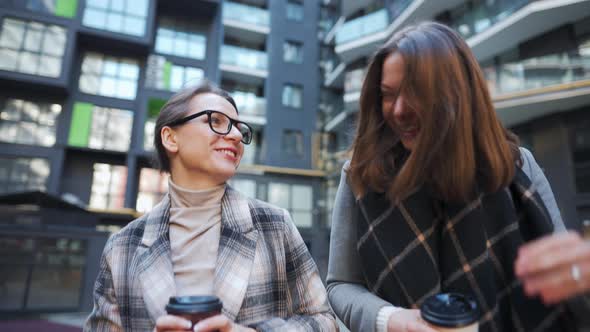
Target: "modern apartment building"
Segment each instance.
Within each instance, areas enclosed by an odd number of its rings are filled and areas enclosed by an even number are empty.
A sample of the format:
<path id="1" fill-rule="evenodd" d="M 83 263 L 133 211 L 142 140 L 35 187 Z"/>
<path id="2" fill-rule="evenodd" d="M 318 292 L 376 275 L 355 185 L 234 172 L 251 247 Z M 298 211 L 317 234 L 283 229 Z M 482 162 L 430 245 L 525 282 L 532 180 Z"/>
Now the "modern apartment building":
<path id="1" fill-rule="evenodd" d="M 241 119 L 253 125 L 255 134 L 252 144 L 247 147 L 237 175 L 230 183 L 238 190 L 288 209 L 324 275 L 327 258 L 328 234 L 323 197 L 324 172 L 316 169 L 317 158 L 312 147 L 317 135 L 316 121 L 319 98 L 320 73 L 317 67 L 319 54 L 317 34 L 320 5 L 317 1 L 285 0 L 0 0 L 0 194 L 40 190 L 92 211 L 110 215 L 125 214 L 131 218 L 152 208 L 166 192 L 167 178 L 151 167 L 154 122 L 162 105 L 176 91 L 205 77 L 231 92 L 238 105 Z M 9 226 L 0 227 L 0 251 L 5 258 L 0 268 L 8 280 L 0 278 L 0 290 L 10 286 L 20 290 L 0 302 L 0 311 L 87 310 L 95 270 L 102 247 L 82 235 L 51 231 L 51 227 L 31 229 L 22 217 L 18 232 Z M 41 306 L 29 297 L 45 285 L 71 292 L 71 302 L 57 304 L 48 300 Z M 111 220 L 99 220 L 99 230 L 115 230 L 125 224 Z"/>
<path id="2" fill-rule="evenodd" d="M 523 145 L 531 150 L 550 181 L 565 223 L 569 228 L 578 228 L 582 220 L 590 219 L 590 0 L 449 0 L 445 1 L 423 0 L 341 0 L 340 10 L 332 16 L 330 27 L 323 40 L 321 61 L 324 71 L 320 105 L 339 105 L 335 107 L 320 107 L 323 113 L 323 147 L 324 165 L 327 172 L 327 202 L 332 201 L 338 181 L 340 166 L 351 141 L 355 119 L 357 115 L 360 90 L 367 62 L 377 47 L 397 31 L 411 23 L 427 20 L 434 20 L 450 25 L 462 35 L 473 50 L 485 72 L 497 111 L 504 124 L 519 135 Z"/>

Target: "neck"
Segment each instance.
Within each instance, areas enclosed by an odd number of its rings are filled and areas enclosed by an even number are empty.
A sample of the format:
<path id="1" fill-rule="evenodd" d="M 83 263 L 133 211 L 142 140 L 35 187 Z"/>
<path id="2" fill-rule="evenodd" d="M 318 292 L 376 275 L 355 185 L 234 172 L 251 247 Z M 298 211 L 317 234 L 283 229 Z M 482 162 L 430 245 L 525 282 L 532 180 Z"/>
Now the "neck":
<path id="1" fill-rule="evenodd" d="M 204 177 L 200 175 L 190 174 L 193 172 L 176 172 L 172 169 L 170 176 L 171 180 L 177 185 L 183 188 L 191 190 L 200 190 L 207 189 L 219 186 L 225 183 L 225 180 L 221 180 L 208 177 Z"/>

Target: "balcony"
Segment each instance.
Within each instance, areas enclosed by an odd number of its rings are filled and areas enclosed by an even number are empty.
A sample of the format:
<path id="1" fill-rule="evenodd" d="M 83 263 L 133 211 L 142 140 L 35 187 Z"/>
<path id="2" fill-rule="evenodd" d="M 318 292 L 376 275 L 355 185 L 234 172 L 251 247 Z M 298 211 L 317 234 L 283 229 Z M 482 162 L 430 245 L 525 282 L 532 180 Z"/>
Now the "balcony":
<path id="1" fill-rule="evenodd" d="M 357 108 L 364 79 L 365 73 L 366 68 L 361 68 L 357 69 L 351 70 L 345 73 L 344 93 L 343 100 L 345 104 Z"/>
<path id="2" fill-rule="evenodd" d="M 267 76 L 268 57 L 266 52 L 229 45 L 224 45 L 221 47 L 220 68 L 228 78 L 245 83 L 261 84 Z"/>
<path id="3" fill-rule="evenodd" d="M 587 16 L 590 11 L 590 0 L 518 0 L 497 9 L 491 8 L 479 9 L 463 18 L 461 24 L 457 25 L 457 29 L 472 36 L 466 39 L 479 61 L 490 59 L 495 55 L 515 47 L 520 43 L 554 29 L 565 24 L 579 20 Z"/>
<path id="4" fill-rule="evenodd" d="M 262 126 L 266 124 L 266 100 L 264 97 L 260 97 L 253 93 L 249 92 L 238 91 L 234 91 L 230 93 L 235 101 L 238 107 L 240 114 L 240 119 L 252 125 L 257 125 Z"/>
<path id="5" fill-rule="evenodd" d="M 322 70 L 324 81 L 324 86 L 331 87 L 335 87 L 342 88 L 344 79 L 344 72 L 346 65 L 340 62 L 339 58 L 332 52 L 326 53 L 321 55 L 320 67 Z"/>
<path id="6" fill-rule="evenodd" d="M 372 13 L 352 20 L 344 23 L 340 28 L 336 34 L 336 44 L 339 45 L 349 42 L 383 31 L 388 26 L 389 20 L 389 16 L 386 9 L 382 9 Z"/>
<path id="7" fill-rule="evenodd" d="M 479 3 L 476 7 L 466 13 L 454 22 L 452 23 L 452 27 L 462 35 L 466 39 L 467 39 L 482 32 L 511 15 L 534 0 L 515 0 L 510 2 L 493 2 L 490 4 L 483 2 Z"/>
<path id="8" fill-rule="evenodd" d="M 255 43 L 259 43 L 263 42 L 270 31 L 270 18 L 268 10 L 235 2 L 224 2 L 222 12 L 225 34 L 232 36 L 239 37 L 241 40 Z"/>
<path id="9" fill-rule="evenodd" d="M 392 3 L 387 8 L 389 20 L 387 22 L 385 27 L 368 35 L 365 35 L 336 45 L 336 52 L 345 63 L 350 63 L 362 57 L 370 56 L 383 43 L 395 32 L 413 22 L 417 22 L 432 19 L 438 14 L 444 11 L 455 7 L 463 3 L 465 0 L 447 0 L 443 1 L 421 0 L 399 0 Z"/>
<path id="10" fill-rule="evenodd" d="M 484 69 L 496 109 L 500 117 L 507 126 L 512 126 L 538 117 L 579 107 L 590 103 L 590 47 L 585 49 L 581 48 L 579 54 L 573 54 L 563 53 L 534 58 L 515 63 L 510 63 Z"/>
<path id="11" fill-rule="evenodd" d="M 336 117 L 344 110 L 343 98 L 336 93 L 326 89 L 322 89 L 320 93 L 320 102 L 318 106 L 321 112 L 320 114 L 321 116 L 320 127 L 324 127 L 329 123 Z"/>
<path id="12" fill-rule="evenodd" d="M 366 8 L 376 2 L 375 0 L 342 0 L 340 4 L 342 15 L 347 16 L 348 16 L 361 9 Z"/>

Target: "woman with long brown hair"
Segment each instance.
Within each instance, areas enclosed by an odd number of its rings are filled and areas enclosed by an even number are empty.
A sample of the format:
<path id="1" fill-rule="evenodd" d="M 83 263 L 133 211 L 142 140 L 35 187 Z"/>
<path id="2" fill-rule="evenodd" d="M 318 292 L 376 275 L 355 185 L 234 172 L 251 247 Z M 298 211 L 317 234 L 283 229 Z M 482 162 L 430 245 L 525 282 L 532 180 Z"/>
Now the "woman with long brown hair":
<path id="1" fill-rule="evenodd" d="M 330 256 L 327 282 L 330 302 L 337 315 L 352 331 L 434 331 L 421 320 L 418 309 L 427 297 L 442 292 L 457 292 L 472 296 L 481 311 L 480 331 L 563 331 L 570 328 L 563 305 L 543 303 L 540 298 L 527 296 L 513 269 L 520 245 L 544 235 L 565 229 L 548 182 L 529 151 L 519 147 L 517 137 L 502 126 L 496 115 L 482 71 L 467 44 L 457 33 L 442 24 L 427 22 L 399 31 L 379 49 L 369 64 L 361 93 L 358 126 L 352 149 L 352 159 L 344 165 L 333 214 Z"/>

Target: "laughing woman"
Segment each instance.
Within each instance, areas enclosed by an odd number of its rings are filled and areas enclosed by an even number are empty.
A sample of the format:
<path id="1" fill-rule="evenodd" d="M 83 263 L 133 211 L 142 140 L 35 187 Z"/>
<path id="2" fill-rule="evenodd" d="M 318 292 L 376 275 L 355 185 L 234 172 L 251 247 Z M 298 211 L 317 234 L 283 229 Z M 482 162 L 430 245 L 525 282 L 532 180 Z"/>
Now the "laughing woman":
<path id="1" fill-rule="evenodd" d="M 517 137 L 503 127 L 496 115 L 483 73 L 466 42 L 453 30 L 439 23 L 426 22 L 398 32 L 379 49 L 369 65 L 361 93 L 359 121 L 351 161 L 344 166 L 334 208 L 327 282 L 330 302 L 335 312 L 352 331 L 435 332 L 421 320 L 418 308 L 428 296 L 443 292 L 457 292 L 473 296 L 481 311 L 479 331 L 571 331 L 571 321 L 561 296 L 549 301 L 537 297 L 544 284 L 525 279 L 525 288 L 519 279 L 539 269 L 532 265 L 513 266 L 520 249 L 526 242 L 564 230 L 564 226 L 548 182 L 530 152 L 519 147 Z M 585 272 L 581 262 L 576 266 L 580 283 Z M 546 251 L 528 247 L 530 253 Z"/>
<path id="2" fill-rule="evenodd" d="M 223 303 L 222 314 L 201 321 L 194 329 L 201 331 L 238 331 L 259 330 L 332 331 L 338 328 L 328 305 L 326 293 L 315 265 L 287 211 L 257 200 L 244 197 L 225 183 L 235 174 L 245 145 L 251 142 L 253 130 L 245 123 L 238 120 L 238 111 L 234 101 L 226 92 L 207 83 L 186 89 L 173 96 L 163 107 L 156 123 L 155 146 L 161 170 L 170 173 L 169 192 L 157 206 L 110 238 L 105 247 L 94 292 L 94 308 L 86 324 L 85 331 L 190 331 L 190 322 L 176 316 L 166 315 L 165 306 L 171 296 L 215 294 Z"/>

